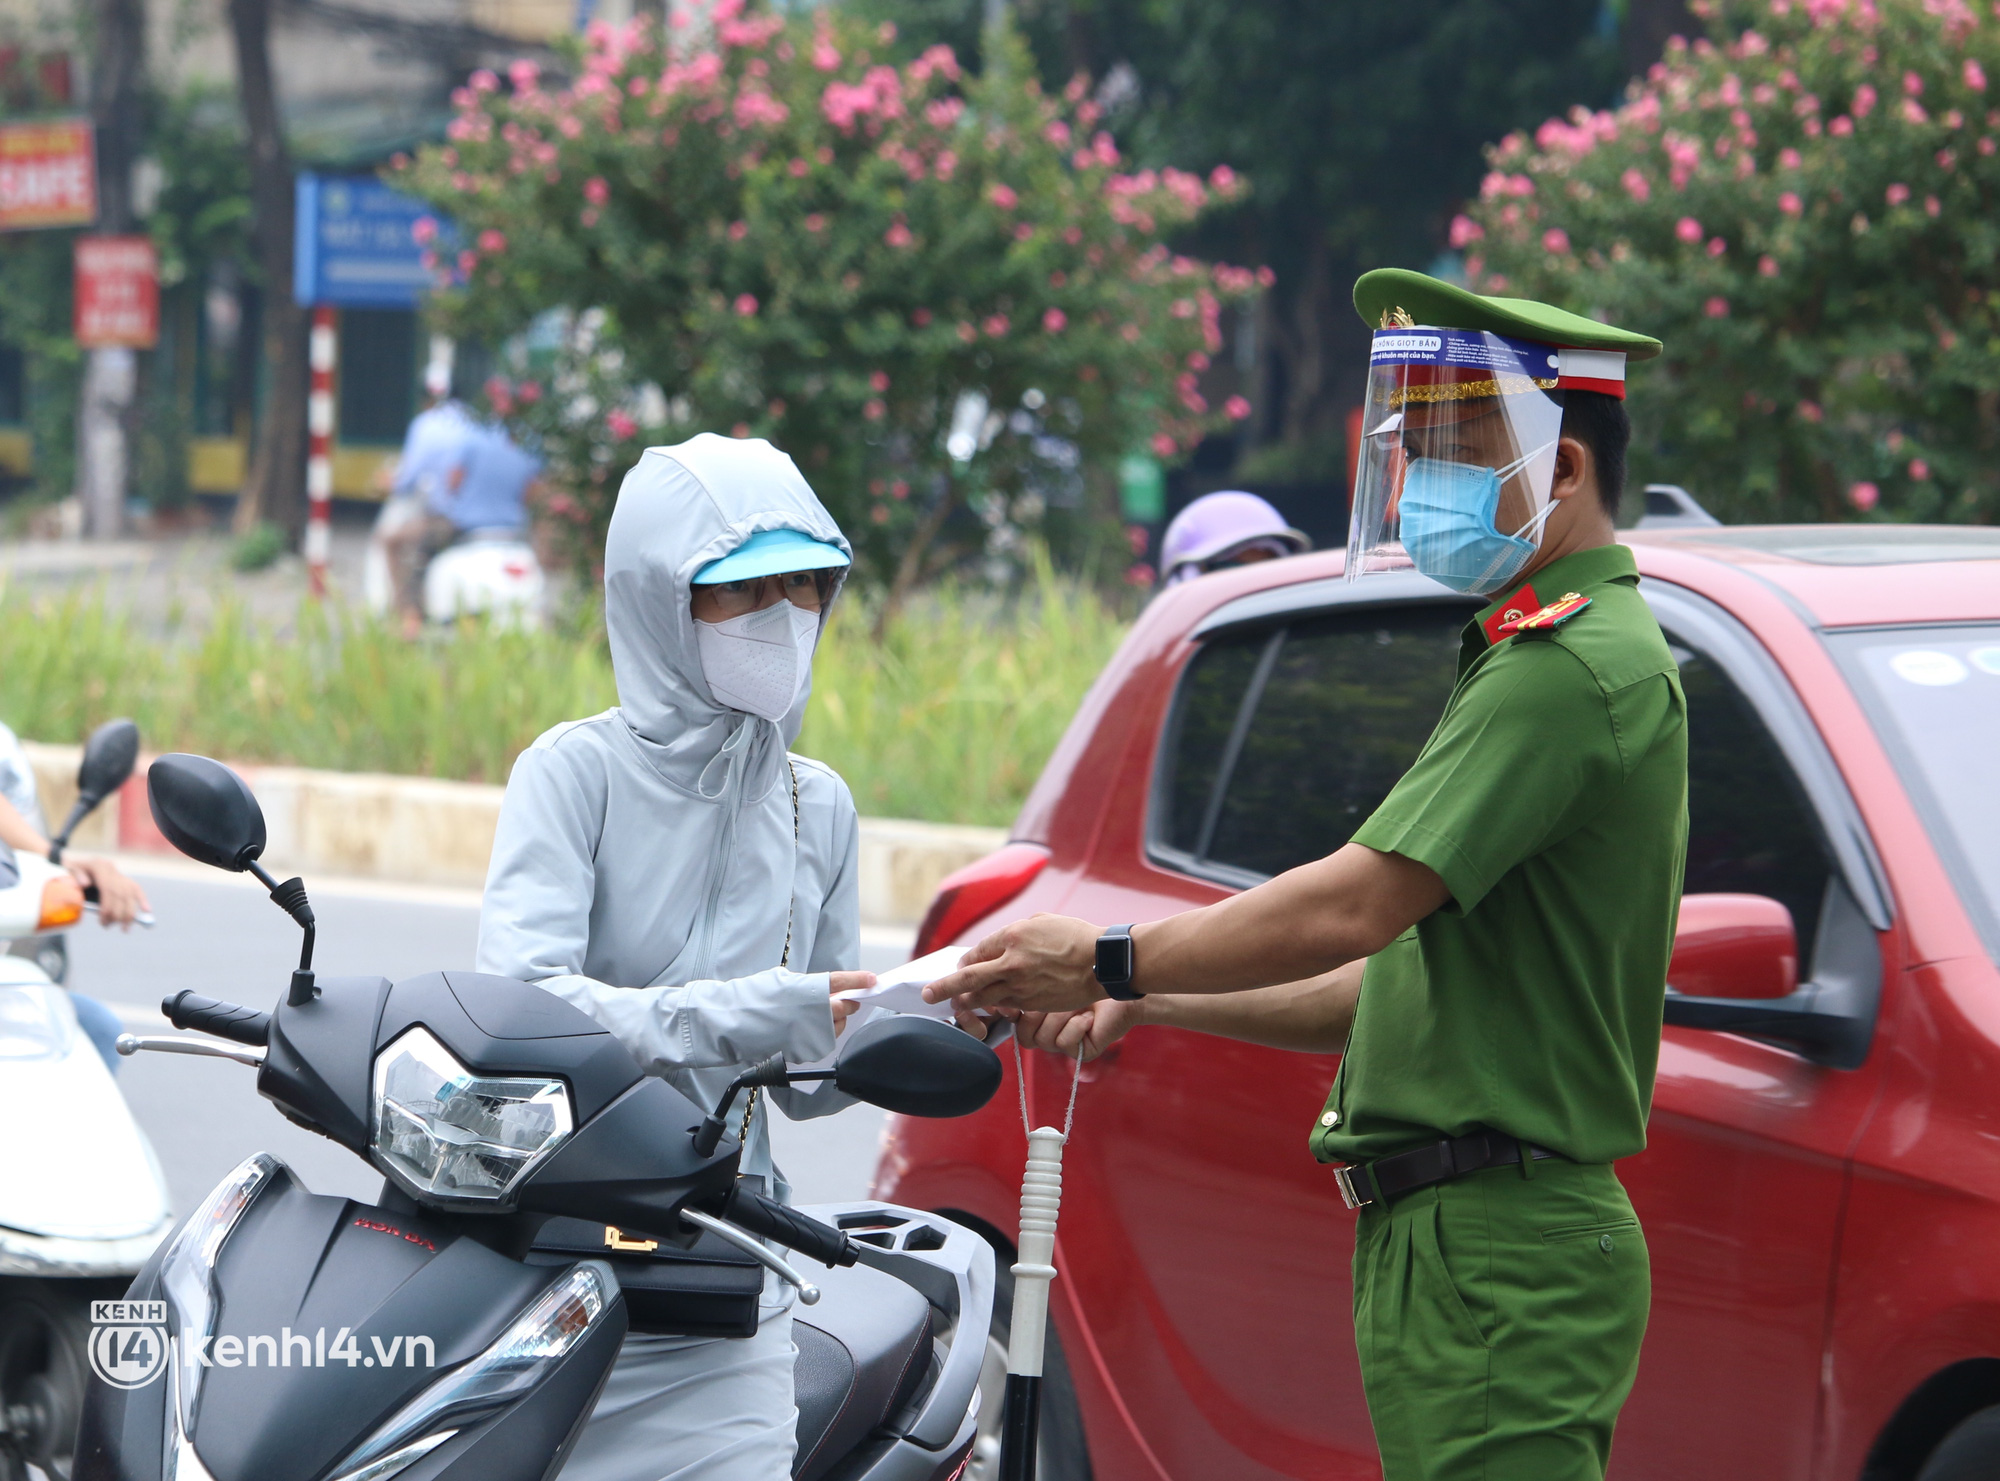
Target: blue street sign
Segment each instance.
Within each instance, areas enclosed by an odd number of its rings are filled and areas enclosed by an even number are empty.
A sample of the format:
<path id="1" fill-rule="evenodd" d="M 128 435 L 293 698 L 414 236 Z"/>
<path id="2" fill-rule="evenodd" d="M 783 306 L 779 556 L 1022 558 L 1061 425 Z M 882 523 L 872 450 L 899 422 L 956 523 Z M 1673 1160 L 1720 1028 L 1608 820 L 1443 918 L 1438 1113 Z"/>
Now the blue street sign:
<path id="1" fill-rule="evenodd" d="M 424 248 L 413 232 L 420 218 L 438 219 L 434 207 L 365 176 L 335 176 L 301 173 L 296 182 L 294 293 L 298 303 L 383 308 L 414 308 L 433 283 L 432 271 L 423 265 Z M 430 246 L 442 250 L 447 230 L 440 221 L 439 240 Z"/>

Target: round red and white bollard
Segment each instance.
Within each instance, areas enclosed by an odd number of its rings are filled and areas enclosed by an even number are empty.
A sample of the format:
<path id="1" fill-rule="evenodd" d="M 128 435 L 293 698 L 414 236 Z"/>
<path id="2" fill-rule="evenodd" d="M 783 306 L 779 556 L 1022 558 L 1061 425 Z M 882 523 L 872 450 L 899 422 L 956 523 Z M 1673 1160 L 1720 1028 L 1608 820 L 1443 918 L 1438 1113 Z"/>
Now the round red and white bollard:
<path id="1" fill-rule="evenodd" d="M 310 342 L 311 381 L 308 408 L 309 444 L 307 466 L 308 515 L 303 545 L 312 596 L 325 596 L 326 571 L 330 550 L 330 518 L 333 487 L 332 444 L 335 420 L 334 377 L 337 360 L 336 309 L 321 304 L 313 309 Z"/>

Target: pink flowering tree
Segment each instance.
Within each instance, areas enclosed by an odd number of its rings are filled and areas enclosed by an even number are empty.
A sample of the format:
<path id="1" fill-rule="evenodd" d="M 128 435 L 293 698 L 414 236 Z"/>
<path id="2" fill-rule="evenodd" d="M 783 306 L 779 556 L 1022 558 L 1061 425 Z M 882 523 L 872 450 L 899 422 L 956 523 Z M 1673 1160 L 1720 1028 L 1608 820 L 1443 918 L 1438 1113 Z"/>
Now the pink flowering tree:
<path id="1" fill-rule="evenodd" d="M 1690 45 L 1677 41 L 1615 112 L 1577 111 L 1491 149 L 1492 173 L 1450 230 L 1480 291 L 1546 298 L 1661 337 L 1665 356 L 1633 371 L 1634 475 L 1683 484 L 1729 520 L 1877 518 L 1990 522 L 2000 517 L 2000 137 L 2000 16 L 1962 0 L 1753 0 L 1696 7 L 1712 33 Z"/>
<path id="2" fill-rule="evenodd" d="M 966 77 L 943 46 L 896 68 L 876 59 L 892 38 L 825 9 L 790 19 L 717 0 L 696 19 L 676 10 L 669 25 L 591 26 L 575 52 L 573 80 L 554 87 L 529 62 L 469 79 L 446 141 L 397 168 L 398 182 L 434 201 L 466 245 L 441 261 L 433 314 L 444 328 L 497 345 L 533 323 L 561 325 L 552 353 L 514 365 L 490 388 L 500 406 L 540 434 L 556 475 L 550 509 L 586 567 L 597 557 L 618 481 L 644 447 L 708 431 L 769 438 L 794 456 L 860 550 L 862 575 L 901 592 L 965 557 L 1005 555 L 1039 534 L 1079 551 L 1105 536 L 1117 458 L 1141 446 L 1173 459 L 1247 405 L 1209 406 L 1200 388 L 1225 304 L 1258 291 L 1256 274 L 1172 254 L 1163 239 L 1247 187 L 1230 172 L 1126 171 L 1080 80 L 1060 97 L 1043 93 L 1022 56 L 984 78 Z"/>

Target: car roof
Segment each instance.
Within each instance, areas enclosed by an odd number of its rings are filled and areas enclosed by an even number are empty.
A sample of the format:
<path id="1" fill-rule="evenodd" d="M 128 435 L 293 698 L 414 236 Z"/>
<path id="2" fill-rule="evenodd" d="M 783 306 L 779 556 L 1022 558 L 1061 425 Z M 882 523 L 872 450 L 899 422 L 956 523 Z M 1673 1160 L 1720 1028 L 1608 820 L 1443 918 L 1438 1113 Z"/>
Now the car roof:
<path id="1" fill-rule="evenodd" d="M 1781 590 L 1824 627 L 2000 619 L 2000 527 L 1865 523 L 1725 526 L 1702 529 L 1621 532 L 1621 538 L 1634 547 L 1643 570 L 1655 564 L 1648 554 L 1691 556 L 1728 565 Z"/>
<path id="2" fill-rule="evenodd" d="M 1985 526 L 1863 524 L 1727 526 L 1676 530 L 1620 531 L 1619 539 L 1633 548 L 1643 574 L 1703 589 L 1705 566 L 1715 583 L 1727 587 L 1748 577 L 1782 593 L 1793 609 L 1821 627 L 2000 620 L 2000 528 Z M 1219 572 L 1162 593 L 1147 615 L 1194 637 L 1304 609 L 1359 603 L 1371 605 L 1464 598 L 1409 571 L 1342 583 L 1343 553 L 1331 550 Z"/>

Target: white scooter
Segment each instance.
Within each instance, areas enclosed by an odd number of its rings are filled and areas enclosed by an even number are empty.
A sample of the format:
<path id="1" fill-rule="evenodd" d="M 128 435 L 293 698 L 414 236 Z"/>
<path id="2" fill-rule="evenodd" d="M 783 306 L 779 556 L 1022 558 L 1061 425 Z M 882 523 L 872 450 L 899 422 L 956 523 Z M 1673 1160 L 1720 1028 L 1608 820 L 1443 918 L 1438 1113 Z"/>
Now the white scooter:
<path id="1" fill-rule="evenodd" d="M 504 625 L 533 629 L 541 624 L 547 580 L 533 546 L 517 528 L 471 530 L 432 558 L 425 572 L 423 602 L 426 621 L 447 625 L 462 616 L 479 615 Z M 390 536 L 424 515 L 421 499 L 392 497 L 382 505 L 364 557 L 363 582 L 365 604 L 374 615 L 385 616 L 395 607 L 395 581 L 387 543 Z"/>
<path id="2" fill-rule="evenodd" d="M 117 1298 L 172 1226 L 168 1192 L 159 1164 L 98 1051 L 79 1025 L 70 997 L 33 958 L 0 954 L 0 1481 L 24 1481 L 37 1471 L 49 1481 L 68 1481 L 89 1372 L 86 1348 L 91 1300 Z M 0 938 L 20 938 L 74 927 L 92 906 L 73 877 L 56 863 L 0 849 Z M 139 734 L 129 721 L 115 721 L 90 736 L 79 772 L 79 801 L 56 838 L 57 854 L 78 822 L 128 777 L 137 757 Z"/>

